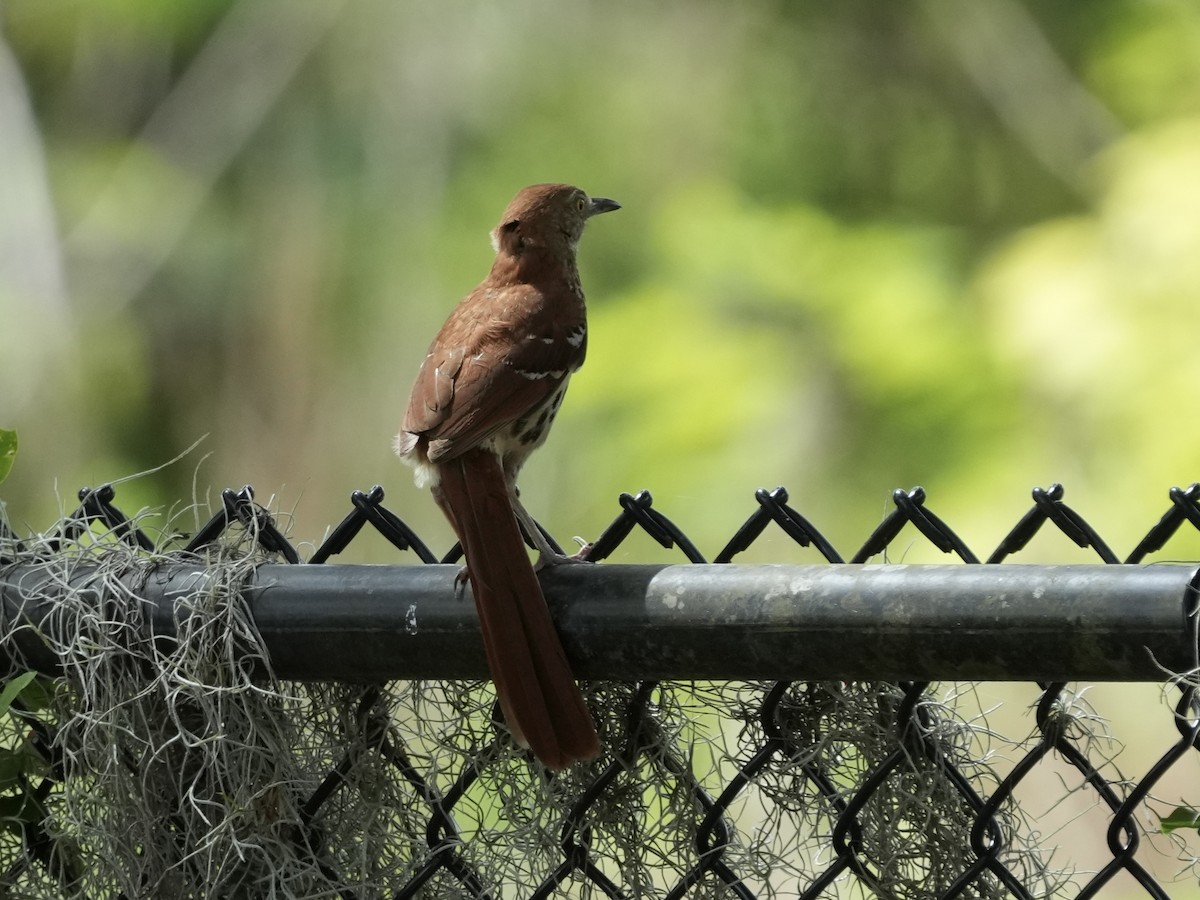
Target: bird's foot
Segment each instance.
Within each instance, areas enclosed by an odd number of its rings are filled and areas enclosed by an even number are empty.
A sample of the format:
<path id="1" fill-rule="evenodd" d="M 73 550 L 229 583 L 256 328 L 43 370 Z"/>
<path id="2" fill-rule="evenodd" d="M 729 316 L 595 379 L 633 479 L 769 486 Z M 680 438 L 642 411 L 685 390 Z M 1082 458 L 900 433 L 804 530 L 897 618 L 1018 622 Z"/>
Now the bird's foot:
<path id="1" fill-rule="evenodd" d="M 539 553 L 538 560 L 535 566 L 535 571 L 564 564 L 585 563 L 590 563 L 589 555 L 595 544 L 577 536 L 573 539 L 580 545 L 580 549 L 577 553 L 570 555 L 551 552 L 544 550 Z"/>

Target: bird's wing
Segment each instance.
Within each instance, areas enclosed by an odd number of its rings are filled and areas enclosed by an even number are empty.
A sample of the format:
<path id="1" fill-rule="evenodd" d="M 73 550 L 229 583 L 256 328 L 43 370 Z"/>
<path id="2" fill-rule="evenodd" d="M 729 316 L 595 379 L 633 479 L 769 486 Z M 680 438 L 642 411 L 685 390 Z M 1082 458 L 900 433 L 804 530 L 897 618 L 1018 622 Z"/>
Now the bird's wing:
<path id="1" fill-rule="evenodd" d="M 565 322 L 553 314 L 553 300 L 531 285 L 515 285 L 500 289 L 479 288 L 460 303 L 434 340 L 417 377 L 403 425 L 404 431 L 429 441 L 431 461 L 452 458 L 488 439 L 492 434 L 537 409 L 553 395 L 563 380 L 583 362 L 583 324 L 568 316 Z"/>

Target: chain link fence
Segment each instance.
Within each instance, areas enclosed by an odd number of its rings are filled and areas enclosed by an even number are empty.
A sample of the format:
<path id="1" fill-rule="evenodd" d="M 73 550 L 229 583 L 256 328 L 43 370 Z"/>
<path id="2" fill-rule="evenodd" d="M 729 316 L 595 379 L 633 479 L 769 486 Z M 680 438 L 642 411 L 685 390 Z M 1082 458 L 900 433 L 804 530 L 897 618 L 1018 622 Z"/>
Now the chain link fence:
<path id="1" fill-rule="evenodd" d="M 307 680 L 303 674 L 361 662 L 374 647 L 358 603 L 364 566 L 335 566 L 314 598 L 332 624 L 284 665 L 270 647 L 256 576 L 268 567 L 325 565 L 369 527 L 424 564 L 455 562 L 458 548 L 439 559 L 384 502 L 382 489 L 353 493 L 351 511 L 305 562 L 249 488 L 223 493 L 221 508 L 192 535 L 176 534 L 170 518 L 155 541 L 143 516 L 126 518 L 110 486 L 80 491 L 80 507 L 45 534 L 17 536 L 0 521 L 0 590 L 8 679 L 0 696 L 0 890 L 13 897 L 189 897 L 1054 898 L 1197 897 L 1200 713 L 1196 695 L 1195 569 L 1178 567 L 1178 636 L 1184 660 L 1133 677 L 1154 680 L 1099 697 L 1058 659 L 1031 663 L 1032 685 L 953 682 L 962 669 L 940 654 L 918 662 L 930 677 L 903 681 L 867 660 L 848 659 L 846 680 L 692 680 L 711 670 L 701 648 L 673 653 L 696 664 L 678 680 L 654 680 L 651 665 L 584 683 L 605 750 L 599 759 L 556 775 L 542 769 L 506 738 L 473 641 L 469 602 L 443 631 L 455 640 L 406 680 Z M 1032 506 L 988 556 L 977 555 L 930 507 L 921 488 L 893 493 L 893 509 L 853 554 L 844 557 L 778 490 L 758 492 L 713 563 L 729 564 L 773 526 L 833 564 L 871 561 L 912 531 L 965 563 L 1004 564 L 1044 528 L 1059 531 L 1105 564 L 1148 562 L 1182 526 L 1200 529 L 1200 485 L 1171 490 L 1168 509 L 1123 561 L 1054 487 L 1034 490 Z M 620 497 L 620 513 L 591 550 L 602 561 L 637 529 L 694 563 L 710 562 L 644 492 Z M 402 596 L 393 615 L 428 643 L 429 616 L 409 616 Z M 804 678 L 804 647 L 775 664 Z M 1137 751 L 1137 771 L 1124 772 L 1121 738 Z M 1079 581 L 1080 619 L 1086 626 L 1088 581 Z M 1142 625 L 1136 605 L 1130 607 L 1130 644 Z M 453 592 L 449 572 L 434 589 Z M 1006 629 L 1000 603 L 995 635 Z"/>

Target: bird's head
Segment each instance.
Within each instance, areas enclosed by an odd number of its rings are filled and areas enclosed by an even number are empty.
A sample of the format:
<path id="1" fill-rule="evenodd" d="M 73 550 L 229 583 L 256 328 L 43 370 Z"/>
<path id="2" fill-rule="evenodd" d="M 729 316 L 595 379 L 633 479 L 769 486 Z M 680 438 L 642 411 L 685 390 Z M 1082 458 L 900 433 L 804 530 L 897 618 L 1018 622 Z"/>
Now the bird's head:
<path id="1" fill-rule="evenodd" d="M 607 198 L 590 197 L 580 188 L 563 184 L 537 184 L 522 189 L 507 207 L 499 224 L 492 232 L 492 244 L 499 255 L 514 257 L 569 254 L 572 261 L 587 220 L 593 216 L 620 208 L 620 204 Z"/>

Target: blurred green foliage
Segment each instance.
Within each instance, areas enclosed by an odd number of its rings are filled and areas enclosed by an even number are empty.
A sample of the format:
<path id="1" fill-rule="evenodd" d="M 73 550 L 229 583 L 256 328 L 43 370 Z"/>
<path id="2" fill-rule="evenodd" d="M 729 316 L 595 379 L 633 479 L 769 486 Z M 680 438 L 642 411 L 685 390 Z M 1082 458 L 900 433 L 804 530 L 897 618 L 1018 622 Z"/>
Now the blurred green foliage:
<path id="1" fill-rule="evenodd" d="M 5 481 L 13 466 L 18 448 L 18 437 L 16 431 L 0 428 L 0 482 Z"/>
<path id="2" fill-rule="evenodd" d="M 294 519 L 293 537 L 315 540 L 345 513 L 349 490 L 384 483 L 391 506 L 440 547 L 450 532 L 388 450 L 419 359 L 446 312 L 488 269 L 488 232 L 511 195 L 525 183 L 561 179 L 621 201 L 625 209 L 592 225 L 580 255 L 593 320 L 589 354 L 552 439 L 525 471 L 528 505 L 558 536 L 596 535 L 614 513 L 617 491 L 645 488 L 711 555 L 749 512 L 754 487 L 787 484 L 795 504 L 849 554 L 886 510 L 890 489 L 925 484 L 933 507 L 985 554 L 1027 507 L 1030 487 L 1064 481 L 1069 501 L 1122 553 L 1158 518 L 1170 486 L 1200 479 L 1200 355 L 1195 350 L 1200 279 L 1200 8 L 1192 0 L 879 4 L 875 2 L 469 3 L 6 0 L 0 18 L 0 420 L 22 432 L 23 464 L 4 487 L 13 524 L 44 529 L 76 490 L 156 466 L 208 433 L 200 451 L 163 472 L 121 486 L 117 501 L 128 512 L 203 498 L 247 482 Z M 362 541 L 348 559 L 393 560 L 386 547 Z M 756 549 L 759 558 L 792 558 L 781 539 Z M 662 554 L 647 540 L 624 558 L 654 560 Z M 1200 542 L 1184 538 L 1170 553 L 1196 557 Z M 1066 544 L 1048 542 L 1045 557 L 1062 561 Z"/>

